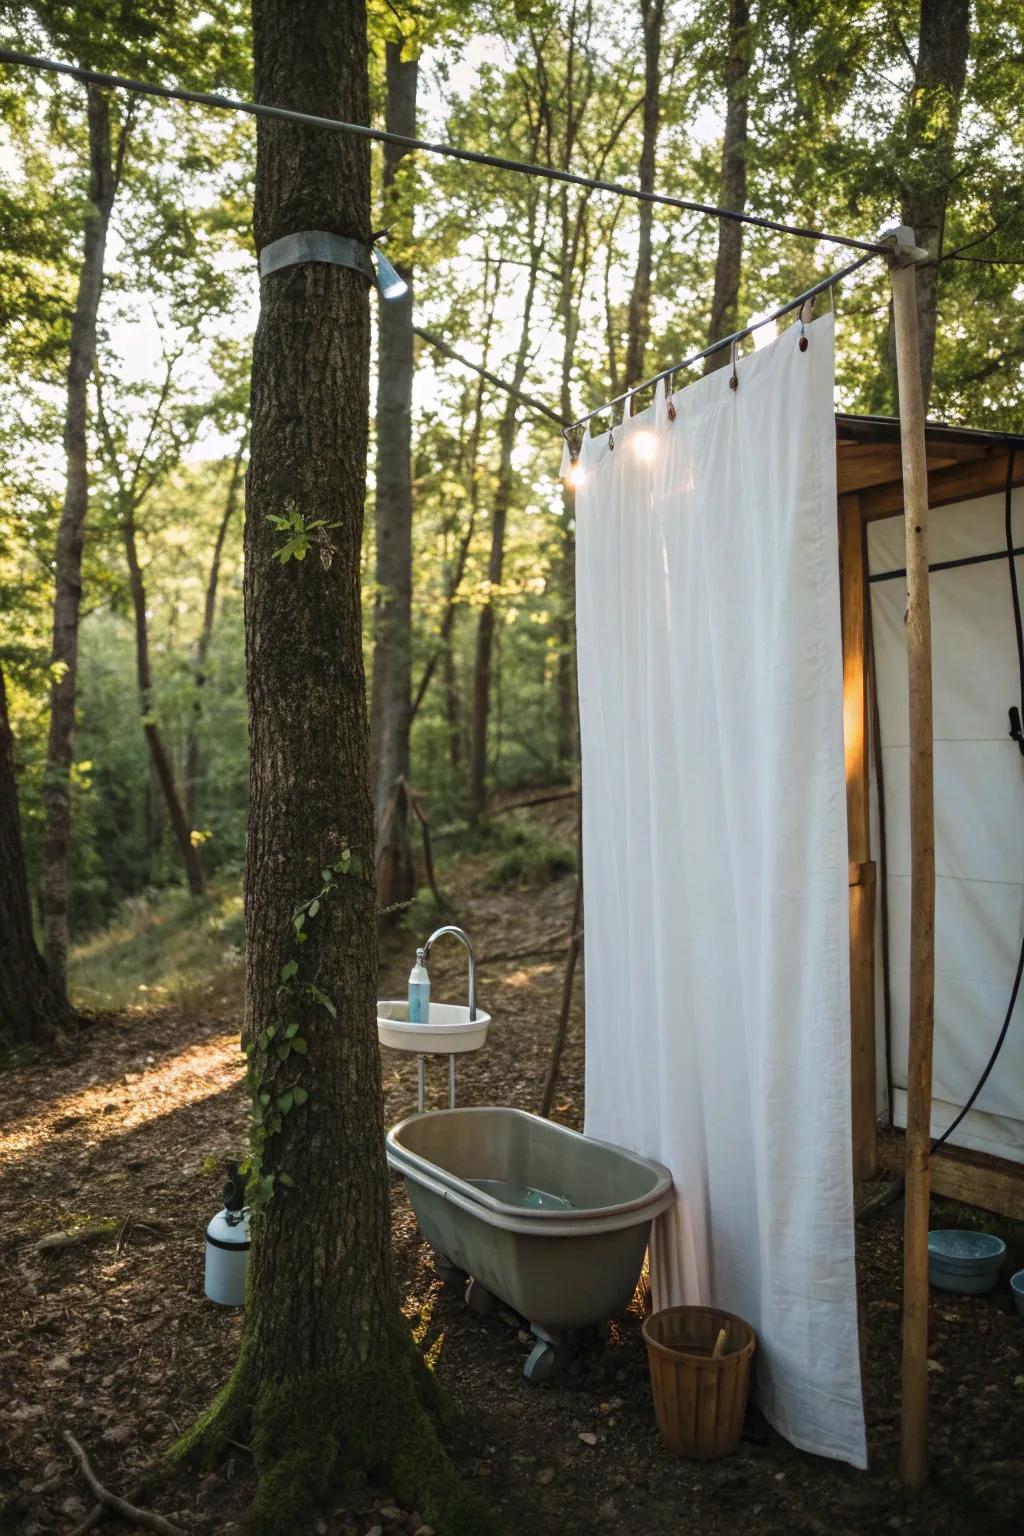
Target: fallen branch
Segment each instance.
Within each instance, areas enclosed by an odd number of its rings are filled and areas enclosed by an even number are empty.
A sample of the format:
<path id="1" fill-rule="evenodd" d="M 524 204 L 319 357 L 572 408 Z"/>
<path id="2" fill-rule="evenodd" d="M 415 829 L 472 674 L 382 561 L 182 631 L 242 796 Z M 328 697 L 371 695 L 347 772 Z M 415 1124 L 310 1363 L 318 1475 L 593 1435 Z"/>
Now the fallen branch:
<path id="1" fill-rule="evenodd" d="M 97 1502 L 79 1526 L 72 1532 L 70 1536 L 84 1536 L 103 1522 L 107 1517 L 113 1513 L 105 1504 Z M 142 1496 L 145 1485 L 140 1483 L 130 1490 L 130 1499 L 134 1500 Z"/>
<path id="2" fill-rule="evenodd" d="M 497 807 L 490 812 L 491 818 L 519 810 L 564 800 L 576 797 L 579 792 L 577 788 L 570 788 L 554 792 L 530 799 L 513 802 Z"/>
<path id="3" fill-rule="evenodd" d="M 120 1247 L 126 1235 L 137 1229 L 145 1230 L 155 1237 L 170 1230 L 168 1224 L 150 1216 L 145 1223 L 127 1217 L 123 1222 L 115 1219 L 89 1224 L 70 1233 L 62 1230 L 49 1234 L 38 1240 L 35 1251 L 42 1255 L 82 1246 L 91 1246 L 113 1241 Z"/>
<path id="4" fill-rule="evenodd" d="M 100 1503 L 127 1521 L 156 1532 L 161 1536 L 183 1536 L 182 1530 L 157 1514 L 143 1510 L 107 1490 L 98 1480 L 84 1450 L 71 1433 L 65 1430 L 62 1435 L 78 1462 L 81 1471 L 94 1495 Z"/>

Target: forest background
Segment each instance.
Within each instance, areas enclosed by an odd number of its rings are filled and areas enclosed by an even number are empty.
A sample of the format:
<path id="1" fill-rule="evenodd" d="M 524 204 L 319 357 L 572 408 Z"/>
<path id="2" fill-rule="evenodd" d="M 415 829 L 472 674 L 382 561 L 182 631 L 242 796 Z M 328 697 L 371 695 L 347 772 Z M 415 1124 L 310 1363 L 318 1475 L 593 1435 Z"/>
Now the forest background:
<path id="1" fill-rule="evenodd" d="M 206 901 L 211 942 L 225 966 L 237 965 L 247 777 L 241 538 L 251 346 L 259 295 L 250 221 L 255 133 L 248 120 L 7 68 L 0 73 L 0 659 L 14 744 L 24 853 L 50 964 L 71 941 L 71 990 L 83 1005 L 123 1004 L 109 973 L 89 965 L 95 939 L 128 904 Z M 422 900 L 417 807 L 442 851 L 493 841 L 506 877 L 571 865 L 574 851 L 506 832 L 488 815 L 501 791 L 572 783 L 576 760 L 572 494 L 560 483 L 557 416 L 566 421 L 787 300 L 844 261 L 838 248 L 451 161 L 375 151 L 375 197 L 388 254 L 411 283 L 412 299 L 379 306 L 376 426 L 363 563 L 364 647 L 371 688 L 382 904 Z M 396 130 L 862 238 L 907 221 L 933 256 L 918 280 L 931 418 L 977 427 L 1020 430 L 1024 371 L 1023 15 L 1013 0 L 926 0 L 920 5 L 847 0 L 656 0 L 401 6 L 375 0 L 370 12 L 375 120 Z M 139 6 L 92 1 L 0 8 L 1 43 L 128 75 L 251 96 L 248 6 L 231 0 Z M 885 267 L 870 262 L 836 293 L 839 410 L 888 415 L 895 409 Z M 282 530 L 281 558 L 319 558 L 317 529 Z M 77 572 L 72 505 L 77 495 L 82 564 Z M 484 367 L 518 392 L 501 389 L 465 363 Z"/>

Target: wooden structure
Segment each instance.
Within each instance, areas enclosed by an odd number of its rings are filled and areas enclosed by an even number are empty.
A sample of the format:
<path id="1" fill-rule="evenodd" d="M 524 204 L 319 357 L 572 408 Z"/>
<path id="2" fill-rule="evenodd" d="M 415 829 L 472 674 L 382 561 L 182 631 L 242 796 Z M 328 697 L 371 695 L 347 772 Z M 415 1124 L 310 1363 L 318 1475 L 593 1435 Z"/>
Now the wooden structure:
<path id="1" fill-rule="evenodd" d="M 853 1152 L 855 1177 L 873 1179 L 882 1164 L 893 1167 L 892 1148 L 880 1162 L 876 1130 L 875 907 L 877 880 L 872 857 L 869 806 L 870 762 L 869 752 L 870 682 L 866 645 L 867 564 L 865 527 L 871 520 L 904 515 L 899 421 L 893 418 L 836 417 L 844 672 L 844 712 L 850 875 L 851 1013 L 853 1076 Z M 938 507 L 1000 492 L 1005 488 L 1009 451 L 1017 448 L 1014 485 L 1024 486 L 1024 437 L 928 424 L 925 432 L 929 506 Z M 942 1153 L 943 1175 L 936 1175 L 936 1191 L 1019 1218 L 1024 1200 L 1024 1170 L 1019 1165 L 949 1149 Z"/>

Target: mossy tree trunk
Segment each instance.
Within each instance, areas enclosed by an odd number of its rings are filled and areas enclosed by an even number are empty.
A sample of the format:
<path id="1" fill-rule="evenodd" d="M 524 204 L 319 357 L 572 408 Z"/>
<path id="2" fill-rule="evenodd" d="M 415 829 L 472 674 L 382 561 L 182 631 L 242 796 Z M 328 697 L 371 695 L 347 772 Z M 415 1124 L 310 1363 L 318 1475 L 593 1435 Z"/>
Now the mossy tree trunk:
<path id="1" fill-rule="evenodd" d="M 41 1045 L 50 1042 L 58 1031 L 73 1021 L 62 987 L 51 978 L 35 943 L 21 834 L 14 761 L 14 745 L 8 717 L 4 677 L 0 669 L 0 1043 L 7 1045 Z"/>
<path id="2" fill-rule="evenodd" d="M 448 1462 L 424 1404 L 435 1394 L 402 1325 L 392 1267 L 380 1065 L 376 1033 L 377 948 L 374 881 L 374 825 L 361 631 L 360 558 L 368 433 L 370 318 L 366 278 L 341 265 L 307 264 L 282 268 L 263 281 L 252 371 L 252 426 L 244 544 L 247 677 L 250 712 L 250 812 L 246 872 L 246 1023 L 261 1198 L 254 1213 L 248 1297 L 239 1359 L 222 1393 L 177 1451 L 211 1457 L 249 1427 L 259 1480 L 249 1522 L 251 1531 L 292 1535 L 306 1526 L 311 1505 L 341 1478 L 387 1465 L 395 1491 L 442 1532 L 485 1532 L 489 1523 Z M 254 0 L 255 98 L 328 117 L 368 122 L 367 39 L 364 0 Z M 258 124 L 255 217 L 256 248 L 299 230 L 326 230 L 367 242 L 370 234 L 369 148 L 356 138 L 262 121 Z M 286 535 L 272 520 L 297 513 L 314 529 L 303 561 L 277 558 Z M 304 943 L 297 938 L 296 913 L 304 904 Z"/>

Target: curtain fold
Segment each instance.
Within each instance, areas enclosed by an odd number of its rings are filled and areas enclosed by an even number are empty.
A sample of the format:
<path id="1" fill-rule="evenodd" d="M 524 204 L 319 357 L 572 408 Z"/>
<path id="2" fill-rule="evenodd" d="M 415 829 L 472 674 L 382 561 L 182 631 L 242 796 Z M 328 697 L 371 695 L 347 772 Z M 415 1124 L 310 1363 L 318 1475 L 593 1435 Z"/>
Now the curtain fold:
<path id="1" fill-rule="evenodd" d="M 745 1316 L 759 1332 L 756 1391 L 767 1418 L 797 1446 L 866 1465 L 857 1329 L 850 1132 L 848 888 L 835 471 L 833 320 L 827 315 L 808 326 L 802 352 L 798 326 L 738 365 L 738 389 L 724 368 L 674 396 L 675 420 L 660 389 L 654 405 L 600 437 L 584 436 L 577 493 L 577 613 L 583 782 L 588 1133 L 655 1157 L 672 1168 L 679 1196 L 651 1239 L 655 1303 L 708 1302 Z"/>

